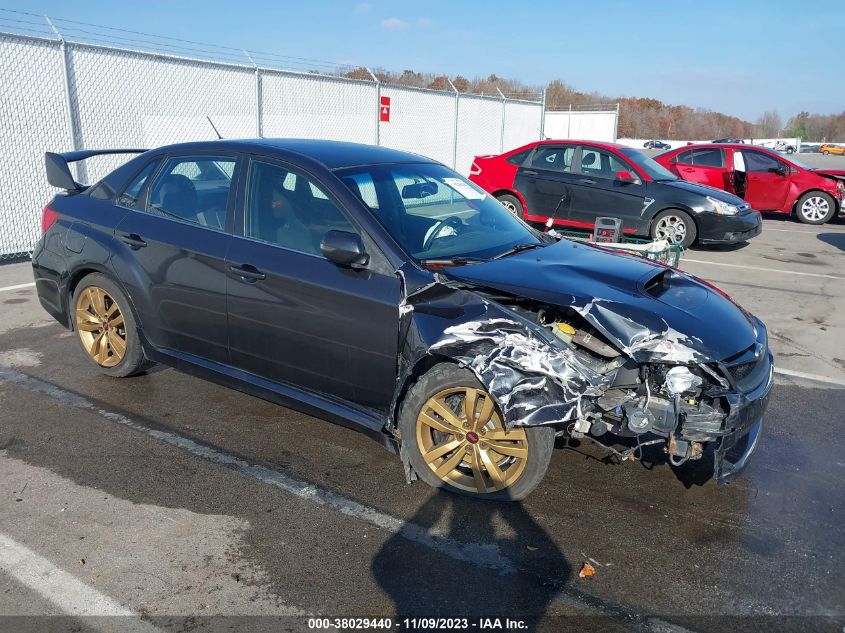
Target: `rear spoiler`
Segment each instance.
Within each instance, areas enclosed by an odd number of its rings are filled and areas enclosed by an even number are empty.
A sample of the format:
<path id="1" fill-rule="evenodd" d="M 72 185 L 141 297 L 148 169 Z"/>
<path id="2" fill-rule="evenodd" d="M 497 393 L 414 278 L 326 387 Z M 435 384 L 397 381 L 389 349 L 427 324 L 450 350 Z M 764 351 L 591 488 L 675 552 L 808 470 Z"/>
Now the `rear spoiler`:
<path id="1" fill-rule="evenodd" d="M 76 182 L 70 171 L 69 163 L 84 160 L 93 156 L 113 154 L 136 153 L 142 153 L 149 150 L 143 149 L 107 149 L 103 150 L 83 150 L 60 153 L 45 152 L 45 167 L 49 184 L 72 193 L 77 193 L 85 190 L 86 186 Z"/>

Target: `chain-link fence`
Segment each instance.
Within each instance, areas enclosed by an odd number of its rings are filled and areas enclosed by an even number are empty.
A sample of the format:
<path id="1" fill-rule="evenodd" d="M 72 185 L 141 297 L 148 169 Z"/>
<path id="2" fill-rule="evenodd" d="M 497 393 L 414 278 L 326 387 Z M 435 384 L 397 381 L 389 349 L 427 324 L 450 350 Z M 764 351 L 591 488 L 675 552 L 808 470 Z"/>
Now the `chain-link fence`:
<path id="1" fill-rule="evenodd" d="M 45 181 L 43 152 L 116 147 L 153 147 L 182 141 L 216 139 L 216 129 L 224 138 L 267 137 L 323 138 L 376 144 L 429 156 L 466 174 L 475 155 L 497 153 L 541 138 L 544 110 L 541 102 L 520 101 L 417 88 L 314 73 L 287 71 L 255 64 L 246 52 L 243 63 L 182 57 L 172 54 L 131 50 L 106 45 L 0 32 L 0 259 L 30 252 L 38 238 L 41 207 L 56 193 Z M 125 155 L 100 157 L 74 164 L 79 180 L 93 183 L 129 158 Z"/>

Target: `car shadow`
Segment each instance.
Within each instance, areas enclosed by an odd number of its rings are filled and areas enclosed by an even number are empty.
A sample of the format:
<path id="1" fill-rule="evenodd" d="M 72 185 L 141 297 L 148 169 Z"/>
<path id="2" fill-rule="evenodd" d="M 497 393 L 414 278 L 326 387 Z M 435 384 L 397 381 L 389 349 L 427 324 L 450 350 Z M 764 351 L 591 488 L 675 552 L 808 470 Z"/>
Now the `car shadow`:
<path id="1" fill-rule="evenodd" d="M 845 233 L 821 233 L 816 235 L 819 240 L 840 250 L 845 252 Z"/>
<path id="2" fill-rule="evenodd" d="M 749 246 L 749 242 L 747 241 L 731 244 L 712 244 L 706 245 L 696 244 L 691 246 L 686 250 L 699 251 L 708 251 L 731 252 L 741 250 Z"/>
<path id="3" fill-rule="evenodd" d="M 469 629 L 481 618 L 502 619 L 517 617 L 527 623 L 530 630 L 545 630 L 541 621 L 555 595 L 571 580 L 571 569 L 562 552 L 521 503 L 484 501 L 458 496 L 441 490 L 434 493 L 405 524 L 405 528 L 387 541 L 373 559 L 371 573 L 395 605 L 395 621 L 401 623 L 407 618 L 469 618 Z M 427 547 L 410 540 L 404 531 L 421 529 L 436 546 Z M 542 568 L 543 573 L 533 573 L 531 568 Z"/>
<path id="4" fill-rule="evenodd" d="M 707 447 L 699 459 L 687 461 L 678 466 L 672 466 L 665 450 L 665 443 L 646 445 L 636 451 L 631 459 L 644 469 L 649 471 L 658 468 L 668 468 L 685 489 L 707 485 L 714 478 L 714 454 L 711 448 Z M 556 449 L 578 453 L 584 457 L 606 465 L 623 466 L 618 457 L 600 447 L 598 442 L 568 437 L 561 437 L 556 440 Z M 637 439 L 619 436 L 613 438 L 612 444 L 619 452 L 637 447 Z M 642 438 L 644 443 L 657 438 L 648 434 Z"/>

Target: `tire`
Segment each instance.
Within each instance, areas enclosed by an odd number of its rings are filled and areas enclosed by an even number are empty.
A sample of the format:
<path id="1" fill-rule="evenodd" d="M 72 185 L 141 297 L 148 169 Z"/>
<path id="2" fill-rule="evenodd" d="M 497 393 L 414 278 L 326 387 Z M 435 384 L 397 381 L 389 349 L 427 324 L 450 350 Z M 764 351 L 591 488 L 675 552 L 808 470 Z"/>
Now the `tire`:
<path id="1" fill-rule="evenodd" d="M 823 151 L 822 154 L 826 156 L 830 154 L 831 153 L 827 150 Z"/>
<path id="2" fill-rule="evenodd" d="M 91 361 L 95 363 L 102 373 L 115 377 L 127 377 L 144 371 L 154 364 L 144 357 L 135 319 L 126 296 L 116 283 L 103 274 L 93 273 L 83 278 L 78 284 L 73 294 L 71 305 L 73 324 L 81 347 Z"/>
<path id="3" fill-rule="evenodd" d="M 836 212 L 836 205 L 834 199 L 829 195 L 823 192 L 817 191 L 813 191 L 803 194 L 796 203 L 795 211 L 797 218 L 804 223 L 814 225 L 819 225 L 824 224 L 833 218 Z"/>
<path id="4" fill-rule="evenodd" d="M 685 249 L 692 245 L 695 241 L 697 236 L 697 228 L 693 220 L 690 215 L 683 211 L 674 209 L 668 209 L 658 213 L 652 221 L 651 230 L 651 237 L 654 239 L 667 239 L 670 243 L 679 245 Z M 683 231 L 678 230 L 683 226 Z"/>
<path id="5" fill-rule="evenodd" d="M 509 211 L 517 217 L 524 220 L 524 209 L 520 200 L 516 197 L 510 194 L 502 194 L 496 197 L 499 202 Z"/>
<path id="6" fill-rule="evenodd" d="M 537 487 L 547 471 L 554 445 L 555 431 L 550 426 L 518 427 L 505 431 L 498 407 L 470 370 L 448 363 L 442 363 L 429 370 L 409 389 L 400 411 L 399 424 L 402 439 L 401 450 L 404 457 L 410 462 L 420 479 L 431 486 L 469 497 L 491 500 L 521 500 Z M 468 394 L 473 394 L 475 404 L 476 427 L 469 426 L 463 408 Z M 434 453 L 448 445 L 456 446 L 426 460 L 424 453 Z M 493 433 L 499 436 L 494 440 L 489 439 Z M 510 454 L 496 453 L 497 448 Z M 439 475 L 436 470 L 446 468 Z"/>

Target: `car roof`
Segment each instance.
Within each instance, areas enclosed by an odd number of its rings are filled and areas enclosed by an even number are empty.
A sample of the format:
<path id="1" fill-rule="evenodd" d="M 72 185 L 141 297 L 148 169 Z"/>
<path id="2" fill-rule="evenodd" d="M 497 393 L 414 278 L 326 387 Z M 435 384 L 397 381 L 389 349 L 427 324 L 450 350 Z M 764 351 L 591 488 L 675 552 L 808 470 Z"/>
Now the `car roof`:
<path id="1" fill-rule="evenodd" d="M 618 149 L 630 149 L 629 146 L 617 143 L 591 140 L 565 139 L 545 139 L 534 143 L 534 145 L 553 144 L 575 144 Z"/>
<path id="2" fill-rule="evenodd" d="M 305 156 L 320 163 L 328 169 L 337 169 L 362 165 L 393 163 L 438 163 L 431 159 L 420 155 L 384 147 L 341 141 L 314 139 L 284 138 L 256 138 L 252 139 L 224 139 L 209 141 L 183 143 L 159 147 L 154 151 L 164 153 L 190 151 L 205 152 L 223 150 L 277 154 L 281 157 L 293 155 Z"/>

